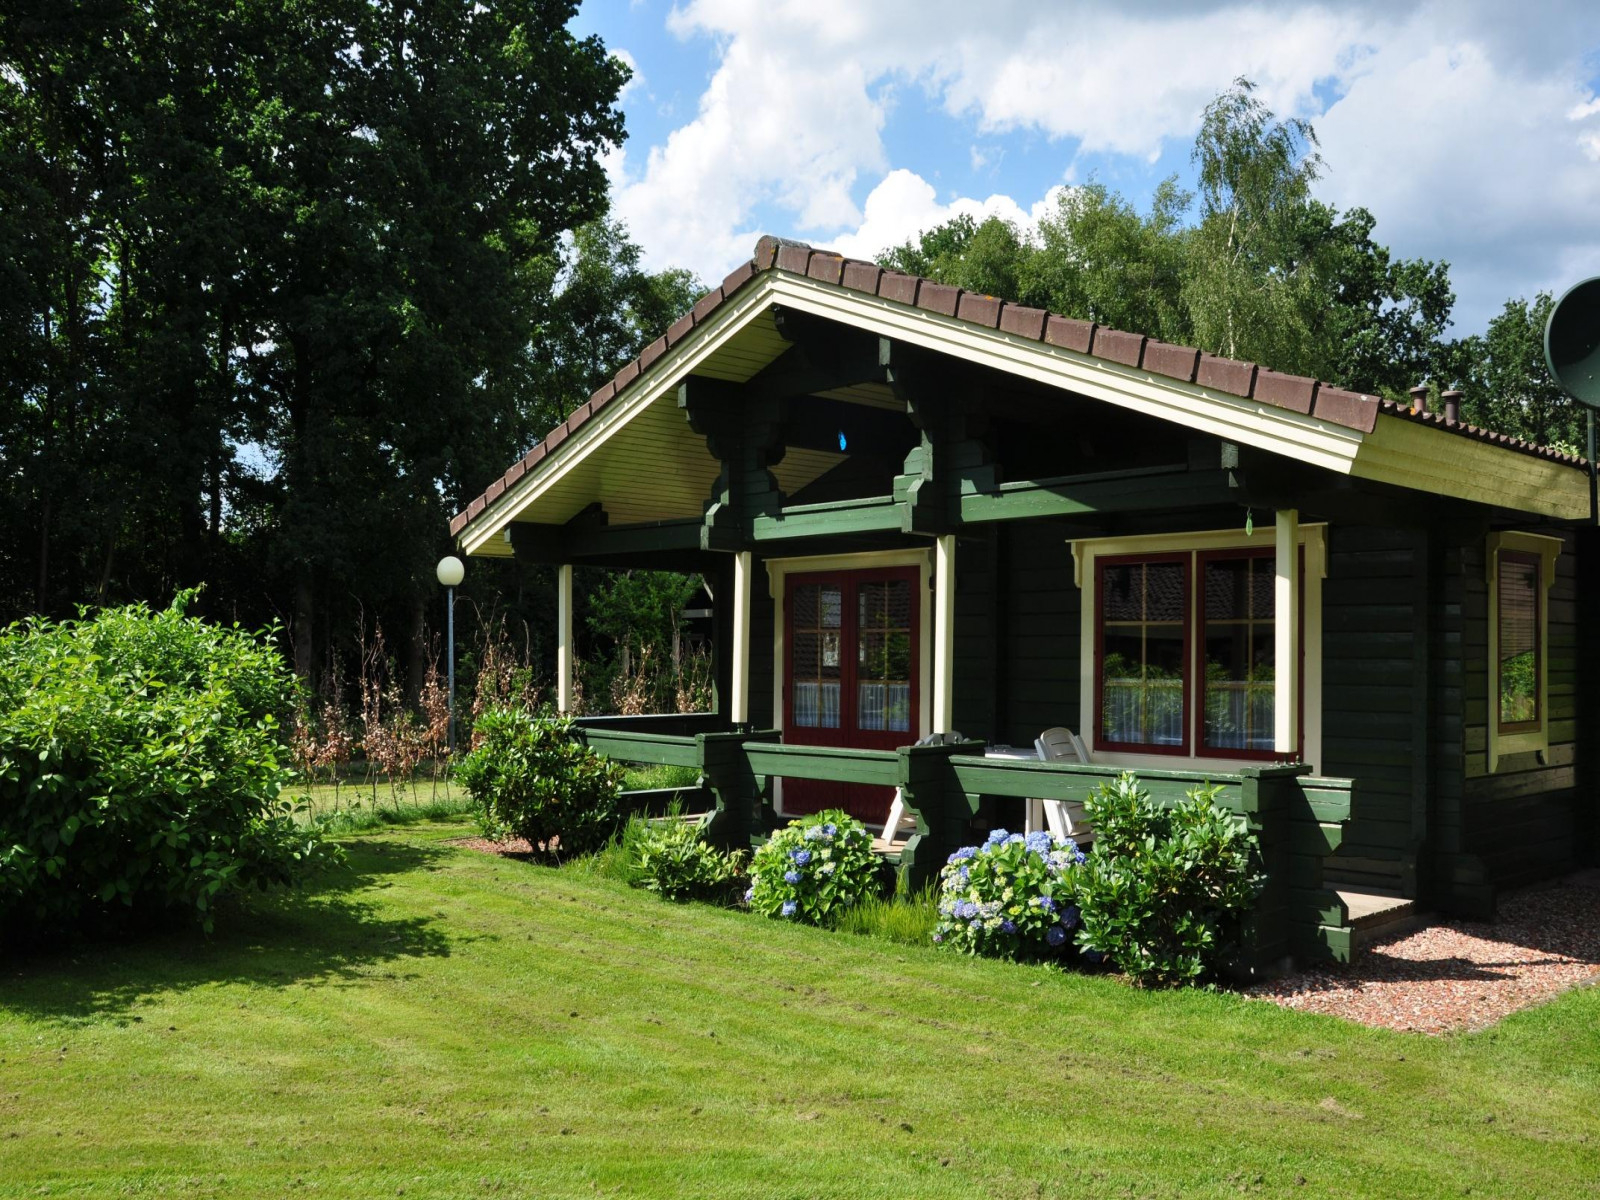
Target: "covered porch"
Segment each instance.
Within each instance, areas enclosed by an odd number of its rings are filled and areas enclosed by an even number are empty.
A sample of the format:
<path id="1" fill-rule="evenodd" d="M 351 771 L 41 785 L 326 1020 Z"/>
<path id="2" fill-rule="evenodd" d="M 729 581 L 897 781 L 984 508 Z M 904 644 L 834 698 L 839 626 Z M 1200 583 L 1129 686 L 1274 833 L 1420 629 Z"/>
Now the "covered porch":
<path id="1" fill-rule="evenodd" d="M 714 714 L 583 721 L 590 745 L 624 761 L 692 766 L 704 780 L 711 835 L 731 844 L 760 837 L 783 817 L 836 804 L 881 827 L 897 788 L 917 826 L 892 852 L 912 883 L 929 880 L 950 851 L 992 826 L 1020 827 L 1025 799 L 1079 800 L 1104 777 L 1128 768 L 1162 798 L 1211 781 L 1259 834 L 1269 876 L 1256 934 L 1257 958 L 1349 953 L 1349 911 L 1330 878 L 1412 896 L 1430 832 L 1428 807 L 1405 792 L 1430 786 L 1427 759 L 1403 748 L 1428 737 L 1429 641 L 1406 637 L 1394 590 L 1422 613 L 1441 520 L 1486 527 L 1493 505 L 1508 500 L 1559 518 L 1587 507 L 1582 476 L 1565 465 L 1452 433 L 1376 399 L 763 238 L 754 256 L 472 503 L 451 527 L 466 552 L 554 565 L 559 587 L 558 705 L 571 707 L 574 565 L 701 572 L 714 599 Z M 1049 727 L 1072 728 L 1087 744 L 1088 762 L 1048 763 L 983 752 L 1028 747 Z M 1336 860 L 1359 788 L 1380 795 L 1358 859 Z M 954 746 L 916 746 L 925 735 L 960 732 Z M 1336 558 L 1340 584 L 1323 589 Z"/>

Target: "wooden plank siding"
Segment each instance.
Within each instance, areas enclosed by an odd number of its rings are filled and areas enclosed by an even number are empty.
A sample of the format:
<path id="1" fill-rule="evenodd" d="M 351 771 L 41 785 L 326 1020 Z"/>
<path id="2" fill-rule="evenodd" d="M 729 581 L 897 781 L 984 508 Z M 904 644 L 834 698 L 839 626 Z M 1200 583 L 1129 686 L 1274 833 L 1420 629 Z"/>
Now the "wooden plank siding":
<path id="1" fill-rule="evenodd" d="M 1441 813 L 1441 834 L 1453 823 L 1454 844 L 1447 849 L 1438 883 L 1454 909 L 1486 915 L 1492 911 L 1494 893 L 1572 870 L 1580 862 L 1579 807 L 1576 787 L 1577 735 L 1577 661 L 1578 653 L 1576 537 L 1569 531 L 1556 565 L 1548 602 L 1547 660 L 1549 750 L 1542 763 L 1534 752 L 1504 756 L 1494 774 L 1488 772 L 1488 722 L 1493 719 L 1488 648 L 1488 598 L 1484 539 L 1464 539 L 1455 551 L 1459 567 L 1461 618 L 1460 658 L 1462 751 L 1459 805 L 1447 816 Z"/>
<path id="2" fill-rule="evenodd" d="M 1045 520 L 991 525 L 982 536 L 958 540 L 954 727 L 972 737 L 1029 748 L 1042 730 L 1056 725 L 1079 729 L 1080 594 L 1073 577 L 1073 562 L 1064 528 Z"/>
<path id="3" fill-rule="evenodd" d="M 1323 585 L 1323 772 L 1359 781 L 1341 847 L 1327 862 L 1325 875 L 1331 883 L 1403 892 L 1412 863 L 1415 728 L 1412 713 L 1426 710 L 1426 687 L 1417 681 L 1414 641 L 1426 615 L 1417 596 L 1418 547 L 1415 536 L 1406 530 L 1334 524 L 1328 531 L 1328 573 Z"/>

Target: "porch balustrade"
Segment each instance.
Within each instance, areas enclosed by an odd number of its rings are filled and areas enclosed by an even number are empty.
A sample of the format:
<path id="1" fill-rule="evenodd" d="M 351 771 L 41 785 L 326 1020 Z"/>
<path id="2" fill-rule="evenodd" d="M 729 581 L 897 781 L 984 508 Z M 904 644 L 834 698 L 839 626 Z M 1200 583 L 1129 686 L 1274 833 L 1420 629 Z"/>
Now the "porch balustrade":
<path id="1" fill-rule="evenodd" d="M 917 827 L 898 854 L 898 868 L 913 890 L 933 881 L 952 851 L 981 837 L 974 825 L 983 797 L 1082 801 L 1091 790 L 1125 770 L 1113 764 L 1038 761 L 984 756 L 982 743 L 876 750 L 784 744 L 778 731 L 729 730 L 715 715 L 580 719 L 574 733 L 593 749 L 625 763 L 695 766 L 709 807 L 704 824 L 707 839 L 726 846 L 747 846 L 781 824 L 772 802 L 774 778 L 798 779 L 899 788 Z M 1215 785 L 1217 803 L 1243 818 L 1259 843 L 1264 877 L 1242 966 L 1267 967 L 1286 957 L 1349 959 L 1349 916 L 1342 899 L 1322 881 L 1322 860 L 1339 846 L 1350 810 L 1353 780 L 1315 777 L 1302 765 L 1264 765 L 1222 775 L 1191 770 L 1139 769 L 1139 782 L 1158 802 L 1175 803 L 1197 786 Z"/>

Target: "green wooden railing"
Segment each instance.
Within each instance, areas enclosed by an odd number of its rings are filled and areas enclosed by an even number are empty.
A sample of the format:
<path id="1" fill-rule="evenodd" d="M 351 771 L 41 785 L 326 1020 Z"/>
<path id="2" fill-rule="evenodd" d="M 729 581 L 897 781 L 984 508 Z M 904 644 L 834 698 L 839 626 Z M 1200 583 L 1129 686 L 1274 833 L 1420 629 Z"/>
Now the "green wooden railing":
<path id="1" fill-rule="evenodd" d="M 1079 801 L 1124 770 L 1114 765 L 1043 762 L 982 756 L 982 743 L 869 750 L 783 744 L 778 731 L 660 732 L 599 722 L 581 722 L 576 733 L 593 749 L 623 762 L 696 766 L 711 807 L 704 824 L 708 838 L 728 846 L 746 845 L 776 827 L 780 820 L 772 806 L 772 779 L 787 778 L 899 788 L 917 825 L 899 855 L 899 869 L 914 889 L 934 879 L 951 851 L 976 839 L 973 824 L 983 796 Z M 1350 931 L 1346 905 L 1323 883 L 1322 861 L 1340 845 L 1355 782 L 1312 776 L 1307 767 L 1267 765 L 1224 774 L 1178 769 L 1143 769 L 1136 772 L 1142 786 L 1159 802 L 1176 802 L 1197 786 L 1214 785 L 1218 803 L 1243 818 L 1260 845 L 1264 882 L 1251 925 L 1245 967 L 1266 968 L 1287 957 L 1349 959 Z"/>

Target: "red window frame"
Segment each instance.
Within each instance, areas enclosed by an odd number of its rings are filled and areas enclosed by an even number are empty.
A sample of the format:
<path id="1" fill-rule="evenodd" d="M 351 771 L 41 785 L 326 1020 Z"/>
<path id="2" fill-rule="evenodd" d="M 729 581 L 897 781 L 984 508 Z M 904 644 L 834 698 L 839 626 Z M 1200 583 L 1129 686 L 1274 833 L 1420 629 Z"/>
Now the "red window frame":
<path id="1" fill-rule="evenodd" d="M 1493 687 L 1490 697 L 1498 733 L 1503 735 L 1536 732 L 1542 728 L 1545 715 L 1542 701 L 1545 648 L 1543 640 L 1542 591 L 1545 584 L 1543 558 L 1540 554 L 1510 549 L 1496 549 L 1495 573 L 1496 660 L 1493 664 Z M 1501 564 L 1512 562 L 1532 567 L 1534 576 L 1533 630 L 1534 674 L 1534 717 L 1529 721 L 1506 723 L 1501 718 L 1501 670 L 1504 653 L 1501 637 L 1504 615 L 1500 592 L 1502 578 Z"/>
<path id="2" fill-rule="evenodd" d="M 1095 557 L 1094 622 L 1094 710 L 1092 716 L 1092 744 L 1098 749 L 1187 757 L 1191 755 L 1194 681 L 1192 611 L 1194 566 L 1192 552 L 1171 552 L 1145 555 L 1134 554 Z M 1172 746 L 1110 741 L 1103 738 L 1105 608 L 1102 600 L 1105 567 L 1136 564 L 1176 563 L 1183 567 L 1185 600 L 1183 608 L 1183 676 L 1181 688 L 1183 711 L 1181 743 Z"/>
<path id="3" fill-rule="evenodd" d="M 1255 761 L 1304 761 L 1305 634 L 1305 547 L 1299 546 L 1297 557 L 1297 584 L 1301 601 L 1297 609 L 1296 643 L 1299 666 L 1297 677 L 1297 707 L 1296 752 L 1283 754 L 1274 750 L 1251 750 L 1214 747 L 1205 741 L 1205 720 L 1203 700 L 1203 661 L 1207 618 L 1204 579 L 1205 566 L 1209 562 L 1250 558 L 1276 558 L 1276 547 L 1255 547 L 1196 551 L 1194 575 L 1195 601 L 1198 611 L 1198 626 L 1195 641 L 1195 660 L 1191 667 L 1196 679 L 1197 697 L 1194 713 L 1196 752 L 1211 757 Z M 1276 627 L 1276 609 L 1274 600 L 1274 623 Z"/>

